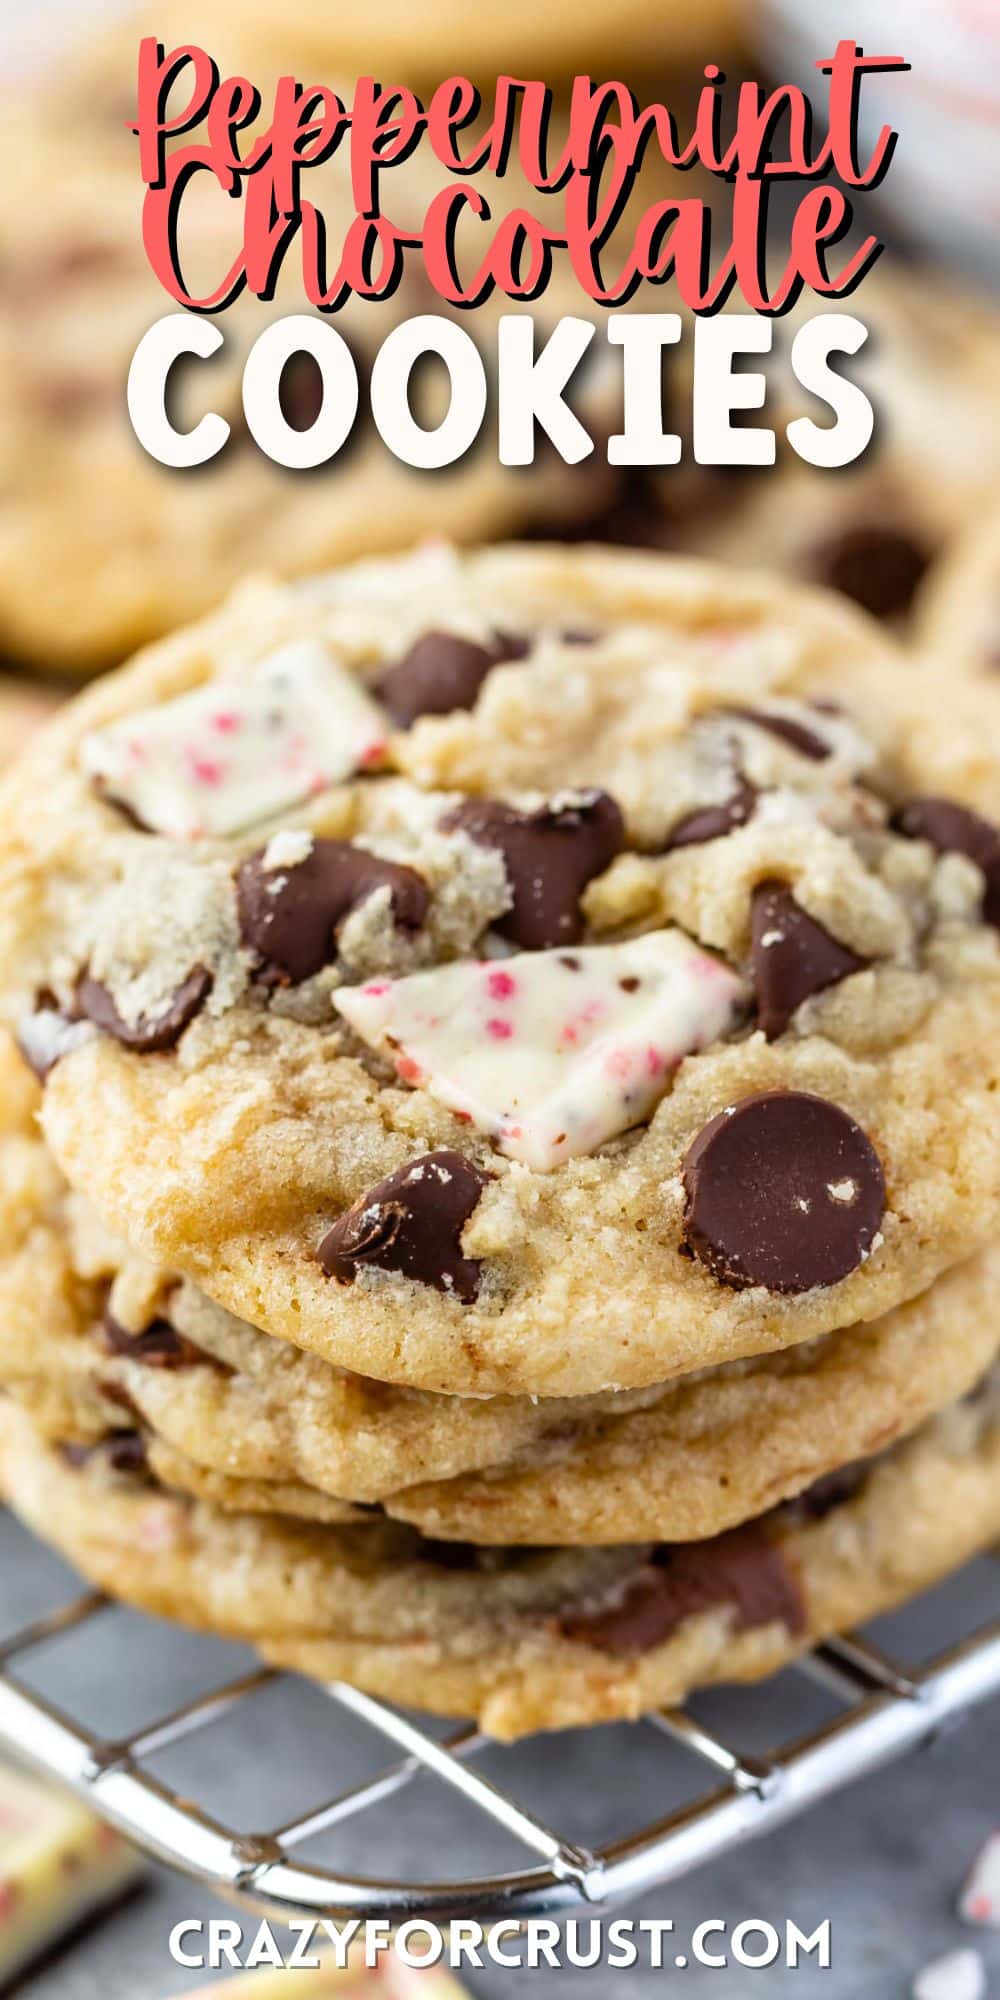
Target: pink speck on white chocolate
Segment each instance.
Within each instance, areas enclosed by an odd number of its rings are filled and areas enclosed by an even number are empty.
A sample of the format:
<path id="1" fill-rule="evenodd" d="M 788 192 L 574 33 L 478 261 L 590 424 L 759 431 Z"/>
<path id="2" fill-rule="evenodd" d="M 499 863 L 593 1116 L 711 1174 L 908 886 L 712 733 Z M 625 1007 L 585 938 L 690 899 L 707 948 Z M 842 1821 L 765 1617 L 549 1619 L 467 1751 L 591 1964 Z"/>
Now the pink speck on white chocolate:
<path id="1" fill-rule="evenodd" d="M 88 736 L 81 745 L 80 762 L 107 795 L 129 809 L 148 828 L 175 838 L 232 834 L 289 809 L 346 778 L 381 755 L 386 739 L 386 717 L 359 681 L 319 640 L 289 642 L 264 658 L 243 663 L 240 670 L 217 675 L 186 694 Z M 228 747 L 225 761 L 216 754 L 222 738 Z"/>
<path id="2" fill-rule="evenodd" d="M 222 761 L 204 755 L 193 746 L 189 746 L 186 754 L 188 768 L 196 785 L 214 788 L 221 785 L 225 776 L 226 766 Z"/>
<path id="3" fill-rule="evenodd" d="M 611 945 L 583 946 L 574 954 L 572 1011 L 567 1011 L 566 955 L 557 950 L 517 954 L 500 965 L 460 962 L 423 972 L 336 990 L 332 1003 L 370 1047 L 393 1054 L 400 1079 L 414 1083 L 494 1140 L 502 1151 L 542 1172 L 594 1149 L 652 1114 L 679 1062 L 696 1047 L 727 1033 L 741 1013 L 745 989 L 724 963 L 712 960 L 712 977 L 705 977 L 705 954 L 680 931 L 668 929 Z"/>
<path id="4" fill-rule="evenodd" d="M 504 969 L 492 968 L 487 972 L 487 988 L 491 998 L 495 1000 L 500 1000 L 512 998 L 516 991 L 516 982 L 511 974 Z"/>

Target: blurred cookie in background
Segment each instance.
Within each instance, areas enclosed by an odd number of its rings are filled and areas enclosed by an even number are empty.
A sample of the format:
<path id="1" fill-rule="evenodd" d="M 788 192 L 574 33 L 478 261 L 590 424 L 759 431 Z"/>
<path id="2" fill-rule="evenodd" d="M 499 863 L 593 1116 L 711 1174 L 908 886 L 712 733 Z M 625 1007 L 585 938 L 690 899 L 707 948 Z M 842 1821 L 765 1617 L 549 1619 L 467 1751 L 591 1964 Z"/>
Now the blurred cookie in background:
<path id="1" fill-rule="evenodd" d="M 480 440 L 460 462 L 431 474 L 400 464 L 363 420 L 368 369 L 386 332 L 411 315 L 447 311 L 415 262 L 391 301 L 348 301 L 333 321 L 352 349 L 362 382 L 359 432 L 332 462 L 303 477 L 271 463 L 249 437 L 241 401 L 242 366 L 255 337 L 279 316 L 305 307 L 297 247 L 270 302 L 244 297 L 218 318 L 226 346 L 210 363 L 180 363 L 172 373 L 171 417 L 183 430 L 212 407 L 230 423 L 232 436 L 216 460 L 182 477 L 147 456 L 131 429 L 124 396 L 129 365 L 142 333 L 173 306 L 146 263 L 141 240 L 142 188 L 133 133 L 135 46 L 148 20 L 144 12 L 90 46 L 55 84 L 23 88 L 6 108 L 0 158 L 7 194 L 0 232 L 0 648 L 11 658 L 74 675 L 89 675 L 215 603 L 240 575 L 259 567 L 294 576 L 360 555 L 395 550 L 428 533 L 470 541 L 537 529 L 558 535 L 602 488 L 606 466 L 583 477 L 546 449 L 529 468 L 507 469 L 497 462 L 495 413 L 488 408 Z M 200 0 L 156 16 L 156 31 L 167 45 L 182 43 L 196 13 L 199 35 L 226 71 L 250 74 L 266 94 L 278 61 L 310 70 L 298 24 L 279 36 L 259 10 L 233 10 Z M 187 188 L 182 215 L 180 255 L 190 290 L 209 294 L 238 252 L 242 210 L 204 173 Z M 484 349 L 488 381 L 500 312 L 537 312 L 546 327 L 566 312 L 601 317 L 565 269 L 556 271 L 541 308 L 517 307 L 500 295 L 460 321 Z M 386 183 L 386 208 L 398 226 L 419 230 L 427 204 L 449 176 L 420 148 Z M 307 193 L 325 212 L 333 246 L 354 216 L 345 152 L 315 170 Z M 281 382 L 282 411 L 293 428 L 308 429 L 318 412 L 322 388 L 317 365 L 308 356 L 292 359 Z M 512 168 L 501 181 L 480 177 L 494 217 L 522 205 L 558 207 L 560 195 L 537 196 Z M 589 396 L 602 411 L 617 371 L 600 366 L 599 339 L 580 370 L 577 405 L 585 422 Z M 473 217 L 458 238 L 472 269 L 490 240 Z M 440 384 L 416 377 L 420 421 L 439 421 L 430 399 Z M 639 205 L 664 196 L 667 186 L 651 163 Z M 685 175 L 683 194 L 699 192 Z"/>
<path id="2" fill-rule="evenodd" d="M 59 700 L 58 692 L 41 684 L 29 683 L 10 675 L 0 673 L 0 768 L 7 765 L 16 755 L 29 736 L 53 711 Z"/>
<path id="3" fill-rule="evenodd" d="M 418 9 L 408 0 L 374 0 L 360 11 L 331 7 L 328 0 L 306 0 L 295 10 L 295 38 L 311 59 L 336 63 L 345 72 L 377 75 L 388 83 L 391 71 L 417 82 L 466 73 L 490 85 L 500 72 L 516 77 L 543 76 L 554 81 L 584 70 L 618 77 L 641 65 L 659 71 L 672 64 L 724 60 L 739 48 L 745 35 L 744 10 L 735 0 L 673 0 L 667 9 L 650 0 L 620 0 L 611 8 L 593 0 L 553 0 L 541 7 L 533 0 L 508 0 L 502 9 L 471 7 L 463 0 L 426 0 Z M 261 22 L 261 35 L 269 34 L 278 60 L 283 63 L 289 35 L 287 15 L 275 9 Z M 243 0 L 214 0 L 213 13 L 221 27 L 245 19 Z"/>
<path id="4" fill-rule="evenodd" d="M 929 573 L 917 603 L 915 639 L 926 651 L 938 653 L 950 664 L 997 675 L 1000 688 L 1000 480 L 996 505 L 936 563 Z"/>
<path id="5" fill-rule="evenodd" d="M 824 408 L 793 380 L 789 357 L 794 334 L 807 318 L 832 309 L 809 293 L 786 321 L 776 322 L 773 356 L 736 357 L 735 372 L 767 375 L 767 403 L 733 422 L 775 429 L 778 464 L 761 470 L 694 465 L 690 437 L 692 340 L 671 356 L 673 425 L 683 438 L 684 459 L 677 468 L 622 471 L 609 504 L 597 502 L 582 530 L 594 539 L 680 550 L 746 566 L 771 568 L 837 590 L 883 620 L 905 628 L 925 575 L 1000 493 L 1000 309 L 987 294 L 935 293 L 936 275 L 921 267 L 883 269 L 881 263 L 852 298 L 831 308 L 858 317 L 869 327 L 869 341 L 855 360 L 832 356 L 832 366 L 864 386 L 876 410 L 873 443 L 855 464 L 836 469 L 814 469 L 796 456 L 784 437 L 788 421 L 804 414 L 823 424 Z"/>

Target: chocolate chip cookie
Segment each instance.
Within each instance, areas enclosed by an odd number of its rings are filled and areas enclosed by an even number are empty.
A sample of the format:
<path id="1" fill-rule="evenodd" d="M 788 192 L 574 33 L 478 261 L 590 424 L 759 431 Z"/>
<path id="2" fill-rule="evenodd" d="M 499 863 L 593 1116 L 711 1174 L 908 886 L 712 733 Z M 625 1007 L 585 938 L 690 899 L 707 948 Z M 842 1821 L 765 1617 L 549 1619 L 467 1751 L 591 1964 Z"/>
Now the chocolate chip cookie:
<path id="1" fill-rule="evenodd" d="M 466 557 L 441 549 L 332 574 L 301 588 L 254 587 L 79 700 L 46 733 L 7 786 L 0 849 L 0 951 L 4 1010 L 45 1079 L 44 1129 L 67 1176 L 143 1255 L 188 1277 L 240 1319 L 357 1372 L 446 1393 L 576 1395 L 666 1381 L 673 1374 L 787 1346 L 889 1311 L 992 1237 L 1000 1200 L 998 868 L 1000 839 L 985 809 L 997 777 L 977 691 L 906 666 L 872 626 L 832 599 L 697 564 L 584 549 L 509 549 Z"/>
<path id="2" fill-rule="evenodd" d="M 887 1608 L 985 1547 L 1000 1533 L 1000 1427 L 996 1373 L 973 1394 L 924 1426 L 914 1437 L 732 1533 L 698 1544 L 647 1543 L 606 1549 L 488 1550 L 431 1541 L 397 1525 L 338 1527 L 233 1515 L 161 1492 L 127 1440 L 115 1439 L 85 1455 L 46 1447 L 23 1412 L 0 1403 L 0 1485 L 9 1503 L 98 1585 L 144 1608 L 255 1642 L 270 1660 L 442 1713 L 474 1715 L 490 1734 L 511 1738 L 535 1729 L 635 1716 L 714 1681 L 759 1679 L 819 1638 Z"/>
<path id="3" fill-rule="evenodd" d="M 352 1376 L 235 1320 L 189 1283 L 158 1272 L 103 1232 L 84 1199 L 67 1190 L 31 1123 L 33 1104 L 20 1093 L 0 1141 L 0 1385 L 27 1407 L 44 1435 L 91 1446 L 129 1429 L 141 1435 L 147 1465 L 163 1486 L 211 1499 L 228 1511 L 284 1513 L 334 1522 L 381 1512 L 439 1538 L 482 1543 L 614 1543 L 640 1536 L 677 1541 L 722 1533 L 851 1460 L 869 1456 L 963 1393 L 987 1368 L 1000 1343 L 990 1308 L 999 1261 L 994 1251 L 940 1279 L 925 1296 L 881 1320 L 776 1354 L 641 1391 L 562 1400 L 441 1398 Z M 18 1058 L 0 1043 L 0 1080 Z"/>

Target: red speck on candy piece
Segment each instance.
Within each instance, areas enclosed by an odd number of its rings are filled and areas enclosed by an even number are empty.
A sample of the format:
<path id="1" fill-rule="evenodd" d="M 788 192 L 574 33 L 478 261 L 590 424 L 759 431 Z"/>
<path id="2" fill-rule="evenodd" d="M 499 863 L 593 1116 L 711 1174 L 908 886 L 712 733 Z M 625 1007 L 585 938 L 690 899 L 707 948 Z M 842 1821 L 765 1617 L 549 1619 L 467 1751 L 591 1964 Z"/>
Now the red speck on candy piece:
<path id="1" fill-rule="evenodd" d="M 646 1061 L 647 1072 L 650 1077 L 657 1077 L 665 1067 L 665 1060 L 659 1051 L 654 1047 L 650 1046 L 647 1050 Z"/>
<path id="2" fill-rule="evenodd" d="M 384 754 L 386 747 L 386 740 L 380 738 L 362 751 L 358 763 L 362 767 L 370 765 L 378 761 Z"/>
<path id="3" fill-rule="evenodd" d="M 242 726 L 242 719 L 235 711 L 229 710 L 217 711 L 211 720 L 211 727 L 218 733 L 226 735 L 238 732 Z"/>
<path id="4" fill-rule="evenodd" d="M 509 998 L 516 992 L 516 981 L 510 973 L 501 969 L 493 969 L 487 975 L 487 988 L 491 997 L 498 1000 Z"/>
<path id="5" fill-rule="evenodd" d="M 396 1070 L 401 1079 L 408 1082 L 415 1083 L 419 1081 L 422 1075 L 421 1067 L 414 1059 L 408 1056 L 402 1055 L 396 1059 Z"/>
<path id="6" fill-rule="evenodd" d="M 188 767 L 193 778 L 198 784 L 214 788 L 222 783 L 225 773 L 225 765 L 219 760 L 207 757 L 189 747 L 187 754 Z"/>
<path id="7" fill-rule="evenodd" d="M 365 996 L 374 997 L 380 997 L 390 990 L 390 981 L 382 979 L 368 982 L 362 987 L 362 992 Z"/>
<path id="8" fill-rule="evenodd" d="M 513 1034 L 513 1026 L 510 1022 L 495 1018 L 490 1018 L 486 1024 L 487 1033 L 494 1040 L 505 1040 L 511 1038 Z"/>

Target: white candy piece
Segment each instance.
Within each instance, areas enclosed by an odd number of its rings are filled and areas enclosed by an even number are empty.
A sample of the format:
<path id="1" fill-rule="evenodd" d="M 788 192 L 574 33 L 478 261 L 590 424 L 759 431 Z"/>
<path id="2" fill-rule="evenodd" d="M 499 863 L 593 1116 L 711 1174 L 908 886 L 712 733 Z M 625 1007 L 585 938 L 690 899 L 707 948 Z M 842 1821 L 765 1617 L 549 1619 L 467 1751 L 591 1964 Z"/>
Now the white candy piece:
<path id="1" fill-rule="evenodd" d="M 988 1838 L 975 1860 L 962 1892 L 959 1908 L 962 1919 L 971 1923 L 1000 1929 L 1000 1830 Z"/>
<path id="2" fill-rule="evenodd" d="M 963 1949 L 946 1955 L 926 1966 L 914 1979 L 912 1989 L 913 2000 L 986 2000 L 987 1990 L 985 1968 L 979 1953 L 972 1949 Z"/>
<path id="3" fill-rule="evenodd" d="M 80 750 L 84 770 L 150 830 L 180 839 L 230 835 L 301 803 L 376 760 L 384 746 L 388 727 L 383 713 L 354 676 L 342 667 L 320 642 L 294 641 L 240 671 L 220 676 L 189 693 L 86 736 Z"/>
<path id="4" fill-rule="evenodd" d="M 4 1992 L 32 1961 L 51 1951 L 53 1944 L 123 1896 L 141 1874 L 141 1859 L 125 1841 L 74 1799 L 3 1763 L 0 1767 L 0 1987 Z"/>
<path id="5" fill-rule="evenodd" d="M 723 962 L 700 949 L 677 929 L 666 929 L 620 943 L 569 950 L 557 949 L 513 955 L 505 960 L 462 962 L 395 980 L 380 978 L 335 992 L 334 1005 L 366 1043 L 390 1057 L 401 1079 L 420 1087 L 489 1136 L 505 1154 L 542 1172 L 594 1149 L 649 1116 L 684 1056 L 711 1043 L 731 1027 L 745 995 L 741 983 Z"/>

